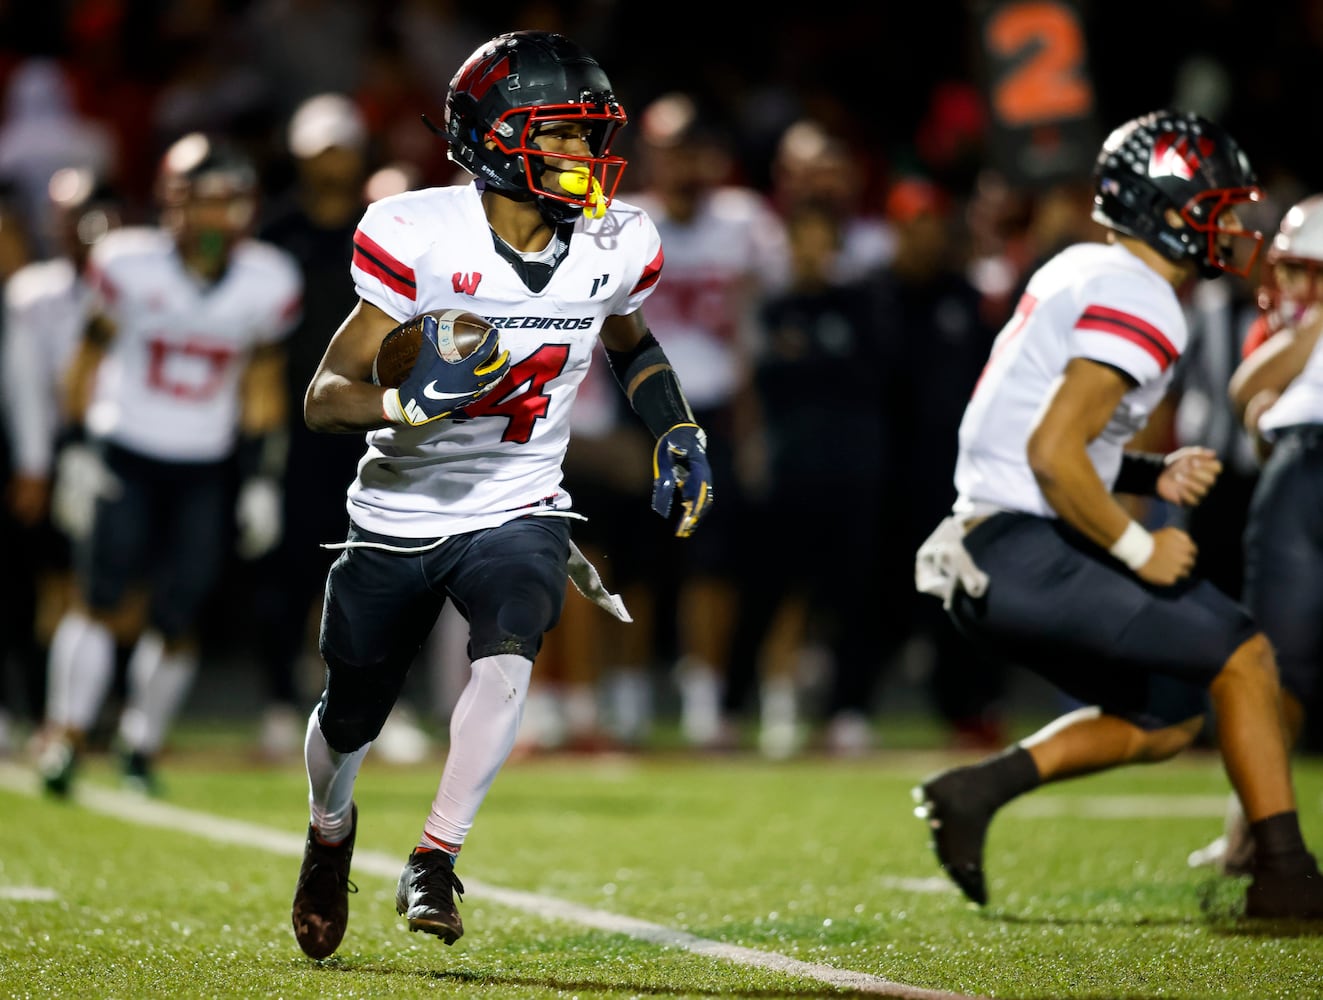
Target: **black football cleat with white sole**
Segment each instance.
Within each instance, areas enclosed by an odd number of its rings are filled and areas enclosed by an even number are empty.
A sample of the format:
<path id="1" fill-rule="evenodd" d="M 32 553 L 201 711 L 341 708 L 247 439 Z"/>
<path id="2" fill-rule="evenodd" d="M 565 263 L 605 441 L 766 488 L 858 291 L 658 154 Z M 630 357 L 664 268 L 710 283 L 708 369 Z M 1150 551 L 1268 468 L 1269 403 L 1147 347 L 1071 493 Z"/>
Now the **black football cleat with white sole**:
<path id="1" fill-rule="evenodd" d="M 968 899 L 981 906 L 988 900 L 983 864 L 983 854 L 987 831 L 996 810 L 982 805 L 976 790 L 978 777 L 965 768 L 956 768 L 934 776 L 912 790 L 916 816 L 926 822 L 930 830 L 932 847 L 943 869 Z"/>
<path id="2" fill-rule="evenodd" d="M 451 945 L 463 935 L 463 924 L 455 904 L 455 894 L 461 899 L 465 888 L 454 872 L 454 857 L 443 850 L 420 851 L 415 849 L 411 854 L 398 882 L 396 899 L 397 913 L 406 917 L 410 931 L 419 931 L 437 936 L 447 945 Z"/>
<path id="3" fill-rule="evenodd" d="M 309 824 L 304 854 L 292 907 L 292 922 L 297 942 L 306 955 L 314 959 L 325 959 L 334 953 L 343 939 L 348 919 L 348 894 L 358 890 L 349 878 L 357 824 L 357 805 L 353 807 L 350 834 L 338 844 L 328 845 L 317 838 L 315 828 Z"/>

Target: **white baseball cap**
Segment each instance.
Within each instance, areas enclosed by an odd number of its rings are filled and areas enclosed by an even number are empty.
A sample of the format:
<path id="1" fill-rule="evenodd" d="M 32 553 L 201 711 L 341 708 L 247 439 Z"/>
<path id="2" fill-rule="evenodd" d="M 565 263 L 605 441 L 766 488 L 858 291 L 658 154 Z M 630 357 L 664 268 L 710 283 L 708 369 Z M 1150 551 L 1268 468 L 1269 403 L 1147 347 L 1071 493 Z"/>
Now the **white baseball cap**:
<path id="1" fill-rule="evenodd" d="M 297 158 L 311 158 L 329 148 L 341 147 L 363 152 L 367 141 L 367 129 L 362 113 L 351 99 L 341 93 L 323 93 L 307 99 L 296 110 L 290 120 L 288 134 L 290 152 Z"/>

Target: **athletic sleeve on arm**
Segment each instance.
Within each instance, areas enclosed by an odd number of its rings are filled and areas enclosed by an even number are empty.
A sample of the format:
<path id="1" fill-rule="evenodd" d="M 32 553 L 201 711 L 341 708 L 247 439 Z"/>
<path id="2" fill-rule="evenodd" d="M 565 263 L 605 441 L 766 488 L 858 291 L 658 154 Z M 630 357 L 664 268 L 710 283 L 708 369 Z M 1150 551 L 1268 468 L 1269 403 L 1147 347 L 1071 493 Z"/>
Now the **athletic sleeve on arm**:
<path id="1" fill-rule="evenodd" d="M 415 265 L 424 248 L 419 228 L 405 215 L 391 207 L 390 198 L 369 205 L 354 235 L 351 263 L 351 274 L 359 297 L 377 307 L 387 314 L 402 321 L 417 314 L 417 281 Z"/>

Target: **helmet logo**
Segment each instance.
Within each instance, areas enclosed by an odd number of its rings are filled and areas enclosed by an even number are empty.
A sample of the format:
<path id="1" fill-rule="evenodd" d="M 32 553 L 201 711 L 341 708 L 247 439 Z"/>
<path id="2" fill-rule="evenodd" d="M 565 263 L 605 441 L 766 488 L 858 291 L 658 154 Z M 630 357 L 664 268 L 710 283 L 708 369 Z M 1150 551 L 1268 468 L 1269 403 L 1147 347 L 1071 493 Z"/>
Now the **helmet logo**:
<path id="1" fill-rule="evenodd" d="M 1193 137 L 1166 133 L 1157 138 L 1154 144 L 1150 162 L 1150 176 L 1175 176 L 1189 181 L 1201 166 L 1203 159 L 1214 152 L 1214 143 L 1206 137 Z"/>
<path id="2" fill-rule="evenodd" d="M 462 69 L 460 78 L 455 85 L 455 90 L 467 94 L 476 101 L 481 101 L 493 85 L 509 75 L 510 63 L 507 55 L 502 52 L 496 52 L 483 59 L 479 59 Z"/>

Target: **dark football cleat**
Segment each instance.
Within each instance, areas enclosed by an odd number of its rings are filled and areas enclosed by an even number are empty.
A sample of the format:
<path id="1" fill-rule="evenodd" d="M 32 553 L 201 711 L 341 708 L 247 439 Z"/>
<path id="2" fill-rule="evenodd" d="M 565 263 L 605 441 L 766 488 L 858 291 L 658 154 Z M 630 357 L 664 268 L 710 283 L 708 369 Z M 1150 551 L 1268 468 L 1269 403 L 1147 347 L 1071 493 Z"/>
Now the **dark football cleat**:
<path id="1" fill-rule="evenodd" d="M 140 751 L 128 751 L 123 754 L 121 759 L 122 781 L 125 787 L 130 790 L 146 796 L 158 797 L 162 791 L 152 758 L 147 754 Z"/>
<path id="2" fill-rule="evenodd" d="M 420 931 L 440 937 L 446 945 L 451 945 L 463 935 L 463 924 L 455 904 L 454 895 L 458 895 L 461 901 L 464 887 L 454 872 L 454 859 L 448 852 L 440 850 L 422 851 L 415 849 L 411 854 L 399 880 L 396 898 L 397 913 L 407 917 L 410 931 Z"/>
<path id="3" fill-rule="evenodd" d="M 53 738 L 43 749 L 37 761 L 37 768 L 43 787 L 47 794 L 60 798 L 69 798 L 78 763 L 78 754 L 73 742 L 63 738 Z"/>
<path id="4" fill-rule="evenodd" d="M 982 906 L 988 899 L 983 868 L 983 853 L 987 830 L 995 811 L 979 805 L 972 789 L 974 777 L 966 768 L 956 768 L 937 775 L 912 790 L 916 816 L 926 821 L 930 829 L 932 846 L 943 869 L 968 899 Z"/>
<path id="5" fill-rule="evenodd" d="M 348 879 L 357 827 L 357 805 L 353 807 L 350 833 L 342 842 L 330 846 L 317 839 L 314 826 L 309 825 L 304 854 L 292 907 L 292 923 L 298 944 L 309 957 L 320 960 L 333 954 L 343 939 L 348 919 L 348 893 L 357 891 L 357 887 Z"/>
<path id="6" fill-rule="evenodd" d="M 1312 871 L 1288 872 L 1257 870 L 1246 891 L 1245 904 L 1245 916 L 1249 918 L 1293 920 L 1323 920 L 1323 878 L 1316 866 L 1311 865 Z"/>

